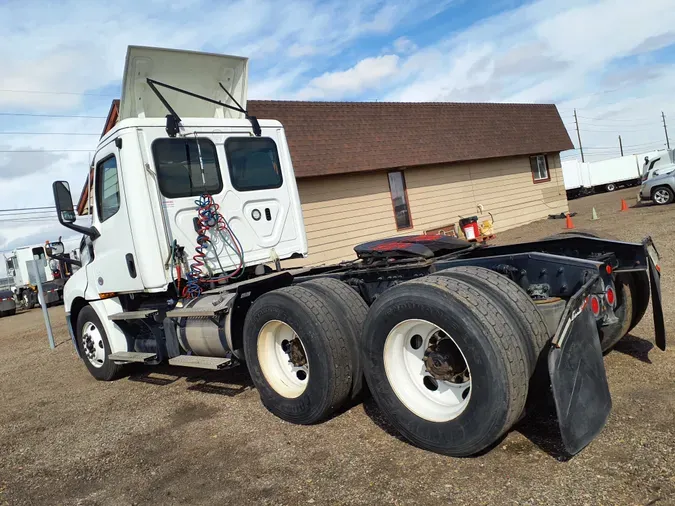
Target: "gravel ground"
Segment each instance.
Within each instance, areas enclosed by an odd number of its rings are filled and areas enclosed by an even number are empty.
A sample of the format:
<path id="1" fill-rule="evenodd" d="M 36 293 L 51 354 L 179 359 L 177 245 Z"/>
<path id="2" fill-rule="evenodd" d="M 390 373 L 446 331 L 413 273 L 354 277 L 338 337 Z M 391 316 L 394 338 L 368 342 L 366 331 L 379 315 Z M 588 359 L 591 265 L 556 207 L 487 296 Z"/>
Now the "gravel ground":
<path id="1" fill-rule="evenodd" d="M 96 382 L 77 359 L 68 338 L 62 306 L 50 310 L 58 347 L 50 352 L 39 308 L 0 321 L 0 504 L 118 505 L 122 504 L 428 504 L 451 503 L 455 505 L 506 504 L 600 504 L 675 505 L 675 431 L 673 427 L 675 362 L 673 351 L 661 352 L 653 346 L 653 324 L 649 311 L 641 324 L 605 358 L 614 407 L 606 428 L 584 451 L 570 460 L 563 456 L 555 422 L 546 411 L 533 411 L 491 450 L 475 458 L 453 459 L 418 450 L 397 437 L 386 424 L 371 399 L 318 426 L 293 426 L 272 416 L 262 407 L 244 367 L 216 373 L 175 368 L 132 369 L 129 376 L 113 383 Z M 638 240 L 651 233 L 663 258 L 663 287 L 666 325 L 671 336 L 675 336 L 675 219 L 675 206 L 631 208 L 628 212 L 619 212 L 621 196 L 634 205 L 635 189 L 570 201 L 576 226 L 608 233 L 625 240 Z M 498 235 L 498 242 L 533 240 L 563 229 L 564 220 L 545 220 Z M 595 207 L 601 219 L 591 222 L 591 208 Z"/>

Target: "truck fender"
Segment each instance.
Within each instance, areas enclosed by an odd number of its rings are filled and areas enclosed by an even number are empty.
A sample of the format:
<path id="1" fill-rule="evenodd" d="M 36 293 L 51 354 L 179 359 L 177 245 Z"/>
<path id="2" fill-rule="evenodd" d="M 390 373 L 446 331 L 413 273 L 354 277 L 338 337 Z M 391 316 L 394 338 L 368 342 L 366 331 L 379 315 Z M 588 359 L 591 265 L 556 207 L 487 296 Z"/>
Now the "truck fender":
<path id="1" fill-rule="evenodd" d="M 126 336 L 119 326 L 109 319 L 110 315 L 123 312 L 121 303 L 118 297 L 114 297 L 102 300 L 90 301 L 89 304 L 96 312 L 103 326 L 110 345 L 111 353 L 123 352 L 130 351 L 128 341 Z"/>

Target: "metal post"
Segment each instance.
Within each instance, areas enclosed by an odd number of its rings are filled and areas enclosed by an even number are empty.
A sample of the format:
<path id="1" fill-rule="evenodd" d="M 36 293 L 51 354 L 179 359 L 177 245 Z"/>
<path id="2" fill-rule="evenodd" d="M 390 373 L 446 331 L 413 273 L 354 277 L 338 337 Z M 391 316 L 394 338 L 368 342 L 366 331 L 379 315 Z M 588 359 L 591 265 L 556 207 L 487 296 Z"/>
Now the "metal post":
<path id="1" fill-rule="evenodd" d="M 582 163 L 585 162 L 583 149 L 581 141 L 580 133 L 577 115 L 576 109 L 574 109 L 574 116 L 575 120 L 576 128 L 581 156 Z"/>
<path id="2" fill-rule="evenodd" d="M 31 262 L 33 272 L 38 290 L 38 300 L 40 304 L 45 322 L 50 348 L 55 350 L 55 344 L 48 311 L 39 270 L 38 261 L 34 260 Z"/>
<path id="3" fill-rule="evenodd" d="M 620 134 L 618 137 L 619 141 L 620 153 L 623 158 L 624 155 L 622 143 L 622 139 Z"/>

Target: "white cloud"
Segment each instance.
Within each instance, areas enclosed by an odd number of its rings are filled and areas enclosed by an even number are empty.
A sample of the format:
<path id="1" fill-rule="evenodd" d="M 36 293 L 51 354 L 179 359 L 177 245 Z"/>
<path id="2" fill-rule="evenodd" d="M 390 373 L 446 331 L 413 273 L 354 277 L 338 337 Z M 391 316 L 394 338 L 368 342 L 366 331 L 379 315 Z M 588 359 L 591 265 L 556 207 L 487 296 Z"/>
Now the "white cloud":
<path id="1" fill-rule="evenodd" d="M 367 58 L 359 62 L 353 67 L 343 71 L 329 72 L 311 80 L 307 87 L 298 92 L 295 97 L 302 100 L 339 98 L 348 95 L 362 92 L 371 88 L 381 86 L 386 79 L 397 73 L 399 59 L 398 55 L 386 55 L 378 57 Z"/>
<path id="2" fill-rule="evenodd" d="M 393 47 L 396 52 L 400 54 L 403 54 L 411 52 L 417 49 L 417 45 L 408 38 L 406 37 L 398 37 L 393 43 Z"/>

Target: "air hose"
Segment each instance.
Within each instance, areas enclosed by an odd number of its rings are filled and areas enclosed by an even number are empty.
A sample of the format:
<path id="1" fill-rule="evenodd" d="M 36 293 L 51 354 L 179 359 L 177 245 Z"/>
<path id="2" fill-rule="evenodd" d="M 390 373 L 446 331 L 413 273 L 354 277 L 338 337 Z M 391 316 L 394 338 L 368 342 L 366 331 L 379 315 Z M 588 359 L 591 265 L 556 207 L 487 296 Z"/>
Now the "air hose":
<path id="1" fill-rule="evenodd" d="M 219 206 L 210 194 L 202 194 L 199 199 L 195 201 L 198 216 L 197 225 L 197 244 L 192 261 L 186 274 L 187 283 L 182 292 L 183 297 L 192 298 L 200 296 L 202 291 L 201 284 L 205 282 L 223 282 L 241 275 L 245 266 L 243 249 L 240 242 L 219 210 Z M 238 260 L 238 265 L 235 270 L 225 275 L 218 253 L 215 249 L 211 237 L 217 236 L 222 240 L 225 246 L 233 250 Z M 221 276 L 215 277 L 210 276 L 212 270 L 207 263 L 207 251 L 209 247 L 213 248 L 215 258 L 219 268 Z M 203 272 L 202 267 L 209 271 L 208 276 Z"/>

